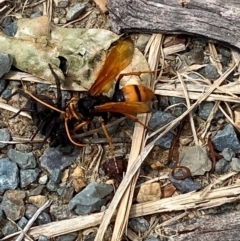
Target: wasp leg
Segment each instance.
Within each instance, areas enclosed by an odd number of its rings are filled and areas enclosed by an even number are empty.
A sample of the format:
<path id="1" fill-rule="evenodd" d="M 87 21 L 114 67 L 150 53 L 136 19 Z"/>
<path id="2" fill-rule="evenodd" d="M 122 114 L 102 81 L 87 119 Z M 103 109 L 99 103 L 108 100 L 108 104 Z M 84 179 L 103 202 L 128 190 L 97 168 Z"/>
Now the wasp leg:
<path id="1" fill-rule="evenodd" d="M 113 157 L 114 157 L 114 148 L 112 142 L 112 140 L 108 132 L 104 122 L 102 120 L 101 124 L 103 131 L 109 143 L 109 145 L 110 151 Z"/>
<path id="2" fill-rule="evenodd" d="M 84 126 L 89 124 L 91 121 L 89 120 L 87 120 L 83 122 L 74 127 L 74 132 L 78 131 L 80 129 Z"/>
<path id="3" fill-rule="evenodd" d="M 73 144 L 79 147 L 87 146 L 87 144 L 78 143 L 73 140 L 70 134 L 70 132 L 68 126 L 68 118 L 65 118 L 65 122 L 64 123 L 66 132 L 68 137 L 72 144 Z"/>
<path id="4" fill-rule="evenodd" d="M 153 132 L 154 132 L 154 130 L 146 125 L 140 121 L 138 119 L 136 116 L 124 113 L 122 114 L 124 115 L 130 119 L 135 122 L 137 122 L 143 126 L 145 127 L 143 128 L 145 128 Z"/>

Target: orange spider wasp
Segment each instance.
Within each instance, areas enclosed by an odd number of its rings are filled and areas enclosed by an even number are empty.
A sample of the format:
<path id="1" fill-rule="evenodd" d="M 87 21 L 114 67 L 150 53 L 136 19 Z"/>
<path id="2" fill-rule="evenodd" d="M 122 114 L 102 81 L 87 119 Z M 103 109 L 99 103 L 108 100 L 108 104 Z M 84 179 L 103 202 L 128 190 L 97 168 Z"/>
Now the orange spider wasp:
<path id="1" fill-rule="evenodd" d="M 108 113 L 121 114 L 147 127 L 137 119 L 133 114 L 150 112 L 151 108 L 149 102 L 155 98 L 154 92 L 149 88 L 142 85 L 129 85 L 120 89 L 120 81 L 123 76 L 130 75 L 139 75 L 143 73 L 149 73 L 152 71 L 136 72 L 120 75 L 118 74 L 131 63 L 134 52 L 134 46 L 133 41 L 129 38 L 126 39 L 119 41 L 117 45 L 113 47 L 107 57 L 105 62 L 94 83 L 89 90 L 86 96 L 82 98 L 72 98 L 68 104 L 67 108 L 65 110 L 61 110 L 46 103 L 28 92 L 29 95 L 37 101 L 53 110 L 57 111 L 64 115 L 64 123 L 67 135 L 69 139 L 74 145 L 81 147 L 87 145 L 74 141 L 69 131 L 68 123 L 73 120 L 77 123 L 73 130 L 74 133 L 86 125 L 90 123 L 95 116 L 99 116 L 103 118 L 101 125 L 110 145 L 111 150 L 113 150 L 111 139 L 106 129 L 105 124 L 108 120 Z M 119 75 L 118 79 L 116 81 L 115 90 L 113 96 L 110 98 L 102 93 L 109 91 L 115 78 Z"/>

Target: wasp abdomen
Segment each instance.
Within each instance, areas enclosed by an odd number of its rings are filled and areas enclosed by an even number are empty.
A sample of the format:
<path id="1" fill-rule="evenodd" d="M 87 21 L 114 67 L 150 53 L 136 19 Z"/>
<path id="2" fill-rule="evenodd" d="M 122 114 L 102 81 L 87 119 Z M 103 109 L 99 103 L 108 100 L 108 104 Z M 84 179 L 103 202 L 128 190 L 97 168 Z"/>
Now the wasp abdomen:
<path id="1" fill-rule="evenodd" d="M 124 96 L 124 101 L 131 102 L 146 102 L 154 99 L 155 97 L 154 92 L 149 88 L 142 85 L 129 85 L 124 87 L 119 91 L 121 91 L 123 96 Z"/>

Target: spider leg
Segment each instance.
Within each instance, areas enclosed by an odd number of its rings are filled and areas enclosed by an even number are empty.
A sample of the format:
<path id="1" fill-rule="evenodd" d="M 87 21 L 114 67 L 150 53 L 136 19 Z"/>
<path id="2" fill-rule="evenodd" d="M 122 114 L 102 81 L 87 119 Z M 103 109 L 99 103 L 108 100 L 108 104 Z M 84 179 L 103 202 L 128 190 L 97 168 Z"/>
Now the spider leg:
<path id="1" fill-rule="evenodd" d="M 45 137 L 41 145 L 40 146 L 40 150 L 42 148 L 44 144 L 51 135 L 52 133 L 51 132 L 54 127 L 55 123 L 55 120 L 51 122 L 48 129 L 47 134 L 46 132 Z"/>
<path id="2" fill-rule="evenodd" d="M 32 112 L 32 113 L 36 111 L 32 110 L 28 110 L 30 109 L 23 107 L 25 108 L 22 108 L 11 117 L 10 118 L 10 119 L 14 118 L 19 115 L 22 111 L 28 112 Z"/>
<path id="3" fill-rule="evenodd" d="M 61 109 L 62 97 L 61 89 L 61 85 L 59 77 L 57 75 L 54 71 L 51 65 L 49 64 L 48 64 L 51 71 L 55 79 L 56 86 L 57 92 L 56 104 L 57 108 Z"/>

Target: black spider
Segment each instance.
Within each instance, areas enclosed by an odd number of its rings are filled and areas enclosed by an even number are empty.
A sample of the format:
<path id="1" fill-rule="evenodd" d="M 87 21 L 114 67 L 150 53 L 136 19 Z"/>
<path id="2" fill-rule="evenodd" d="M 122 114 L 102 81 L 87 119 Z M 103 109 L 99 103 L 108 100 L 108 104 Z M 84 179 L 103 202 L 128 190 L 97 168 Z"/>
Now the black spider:
<path id="1" fill-rule="evenodd" d="M 34 125 L 37 126 L 37 130 L 31 138 L 32 141 L 39 131 L 45 137 L 40 147 L 41 149 L 49 137 L 50 141 L 49 147 L 56 147 L 60 145 L 64 147 L 71 143 L 70 142 L 67 136 L 64 124 L 64 119 L 61 118 L 61 114 L 59 112 L 52 110 L 44 105 L 40 103 L 35 100 L 21 89 L 19 89 L 16 91 L 7 98 L 7 100 L 11 99 L 14 95 L 19 94 L 23 96 L 28 99 L 25 107 L 21 109 L 15 114 L 11 118 L 16 117 L 22 111 L 29 112 L 32 118 Z M 36 95 L 37 98 L 46 103 L 57 108 L 57 109 L 61 109 L 62 97 L 60 86 L 60 81 L 58 77 L 55 73 L 50 64 L 49 66 L 51 71 L 55 78 L 57 89 L 57 93 L 56 104 L 48 97 L 44 95 Z"/>

